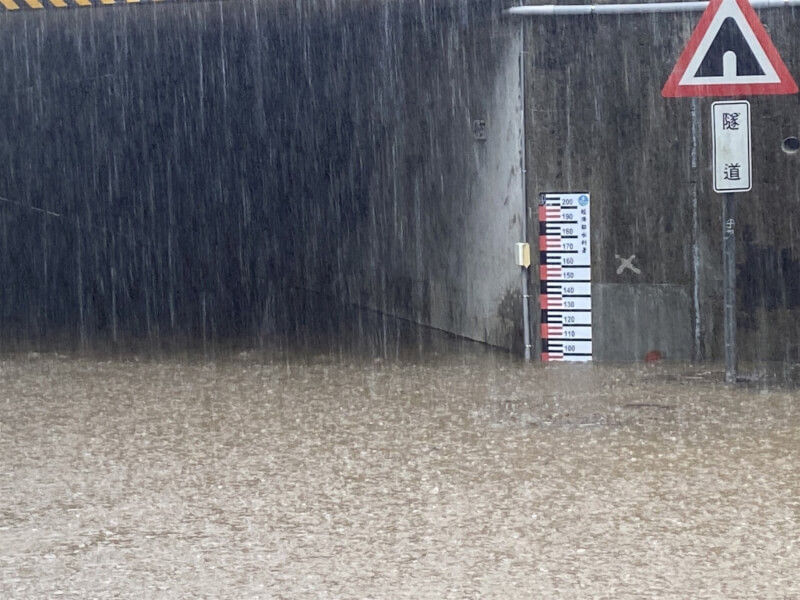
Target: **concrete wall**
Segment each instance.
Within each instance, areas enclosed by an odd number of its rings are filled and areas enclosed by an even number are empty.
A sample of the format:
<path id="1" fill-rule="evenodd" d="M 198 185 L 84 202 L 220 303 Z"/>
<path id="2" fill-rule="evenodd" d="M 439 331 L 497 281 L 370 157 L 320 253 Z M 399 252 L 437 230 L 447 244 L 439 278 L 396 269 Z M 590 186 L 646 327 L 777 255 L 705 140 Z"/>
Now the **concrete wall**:
<path id="1" fill-rule="evenodd" d="M 669 358 L 722 358 L 721 197 L 713 192 L 711 176 L 710 99 L 662 99 L 661 90 L 699 17 L 699 12 L 683 15 L 636 15 L 583 17 L 542 17 L 525 19 L 528 188 L 532 207 L 539 192 L 588 190 L 592 195 L 595 356 L 607 360 L 638 360 L 649 350 L 659 350 Z M 752 97 L 754 190 L 738 196 L 739 213 L 737 235 L 739 351 L 742 360 L 798 360 L 800 337 L 800 235 L 800 172 L 798 158 L 781 152 L 782 139 L 798 133 L 798 96 Z M 762 10 L 760 15 L 790 71 L 800 79 L 800 46 L 796 35 L 800 14 L 791 9 Z M 640 273 L 619 269 L 620 259 L 635 254 Z M 530 231 L 537 231 L 533 211 L 528 215 Z"/>
<path id="2" fill-rule="evenodd" d="M 521 239 L 523 207 L 521 171 L 522 107 L 520 80 L 521 37 L 517 27 L 484 7 L 477 13 L 461 2 L 462 10 L 446 14 L 430 24 L 415 16 L 402 23 L 389 25 L 386 66 L 379 65 L 385 78 L 365 101 L 373 107 L 373 119 L 379 120 L 380 137 L 367 145 L 375 155 L 376 164 L 368 174 L 368 226 L 346 239 L 348 258 L 331 271 L 340 273 L 346 297 L 354 302 L 467 337 L 508 348 L 519 344 L 521 307 L 517 269 L 513 263 L 513 243 Z M 476 139 L 472 128 L 473 120 L 486 122 L 485 139 Z M 377 285 L 364 286 L 365 281 L 376 281 Z"/>
<path id="3" fill-rule="evenodd" d="M 98 339 L 260 337 L 276 330 L 335 320 L 342 307 L 352 303 L 504 347 L 519 345 L 521 304 L 511 250 L 522 231 L 520 36 L 517 24 L 502 18 L 500 2 L 286 2 L 264 0 L 36 10 L 2 14 L 0 21 L 0 232 L 0 326 L 3 342 L 79 338 L 86 344 Z M 486 140 L 474 140 L 472 122 L 479 119 L 487 122 Z"/>
<path id="4" fill-rule="evenodd" d="M 709 117 L 711 99 L 662 99 L 660 91 L 700 15 L 513 18 L 502 14 L 505 3 L 476 1 L 236 1 L 216 3 L 165 3 L 100 9 L 46 9 L 3 14 L 0 20 L 0 295 L 2 343 L 64 337 L 81 339 L 262 337 L 272 331 L 333 322 L 346 305 L 356 305 L 518 351 L 522 334 L 520 288 L 511 250 L 525 228 L 536 233 L 536 201 L 540 192 L 585 190 L 592 193 L 595 354 L 600 360 L 637 360 L 652 349 L 674 359 L 722 357 L 721 199 L 711 191 Z M 800 360 L 800 284 L 797 231 L 800 207 L 799 157 L 780 150 L 783 137 L 800 134 L 797 97 L 752 97 L 754 191 L 739 196 L 738 247 L 739 352 L 743 360 Z M 799 14 L 791 9 L 762 10 L 760 14 L 790 70 L 800 78 Z M 520 147 L 523 123 L 519 60 L 524 24 L 528 215 L 523 215 Z M 474 139 L 474 120 L 486 121 L 486 140 Z M 632 254 L 639 272 L 617 268 Z"/>

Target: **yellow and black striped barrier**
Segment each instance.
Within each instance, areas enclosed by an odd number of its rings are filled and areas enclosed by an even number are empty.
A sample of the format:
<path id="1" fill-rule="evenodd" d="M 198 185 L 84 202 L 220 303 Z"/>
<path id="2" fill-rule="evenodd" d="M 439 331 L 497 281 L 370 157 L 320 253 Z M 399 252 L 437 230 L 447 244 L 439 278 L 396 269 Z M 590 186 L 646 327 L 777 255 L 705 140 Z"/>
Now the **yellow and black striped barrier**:
<path id="1" fill-rule="evenodd" d="M 115 5 L 154 3 L 160 2 L 164 0 L 0 0 L 0 13 L 6 11 L 29 10 L 72 8 Z"/>

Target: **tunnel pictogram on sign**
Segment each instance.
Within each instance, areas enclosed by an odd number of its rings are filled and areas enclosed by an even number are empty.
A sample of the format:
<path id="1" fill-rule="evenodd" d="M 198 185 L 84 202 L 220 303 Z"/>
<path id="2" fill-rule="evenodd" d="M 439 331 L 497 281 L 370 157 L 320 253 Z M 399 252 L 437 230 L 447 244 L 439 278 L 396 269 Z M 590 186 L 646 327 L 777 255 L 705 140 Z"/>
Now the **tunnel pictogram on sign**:
<path id="1" fill-rule="evenodd" d="M 696 97 L 794 94 L 798 92 L 797 85 L 765 29 L 748 0 L 711 0 L 662 90 L 662 97 Z"/>

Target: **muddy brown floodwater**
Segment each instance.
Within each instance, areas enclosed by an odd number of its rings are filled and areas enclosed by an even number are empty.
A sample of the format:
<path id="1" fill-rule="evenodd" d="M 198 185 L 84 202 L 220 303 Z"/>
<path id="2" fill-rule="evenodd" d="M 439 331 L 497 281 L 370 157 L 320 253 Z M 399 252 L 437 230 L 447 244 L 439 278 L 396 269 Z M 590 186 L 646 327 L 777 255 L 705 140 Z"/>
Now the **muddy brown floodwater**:
<path id="1" fill-rule="evenodd" d="M 800 415 L 796 390 L 724 387 L 721 374 L 681 365 L 633 366 L 528 366 L 501 356 L 480 352 L 428 357 L 418 361 L 373 361 L 334 356 L 273 360 L 247 353 L 214 359 L 104 360 L 43 354 L 16 355 L 0 360 L 0 598 L 216 598 L 796 598 L 800 596 Z"/>

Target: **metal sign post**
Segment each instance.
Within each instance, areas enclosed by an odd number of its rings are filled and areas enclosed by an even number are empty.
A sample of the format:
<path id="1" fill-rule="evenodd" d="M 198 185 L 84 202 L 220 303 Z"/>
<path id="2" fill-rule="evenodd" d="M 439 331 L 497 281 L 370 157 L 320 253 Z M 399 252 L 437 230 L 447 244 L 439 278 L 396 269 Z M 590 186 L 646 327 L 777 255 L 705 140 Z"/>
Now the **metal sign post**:
<path id="1" fill-rule="evenodd" d="M 735 383 L 737 375 L 736 332 L 737 325 L 736 308 L 735 193 L 748 191 L 752 188 L 751 165 L 751 145 L 750 106 L 748 101 L 728 101 L 712 103 L 713 159 L 714 191 L 723 194 L 722 213 L 724 333 L 725 379 L 727 383 Z"/>
<path id="2" fill-rule="evenodd" d="M 736 332 L 737 327 L 736 308 L 736 272 L 735 217 L 735 195 L 731 192 L 723 194 L 723 283 L 724 327 L 725 382 L 735 384 L 737 375 Z"/>

